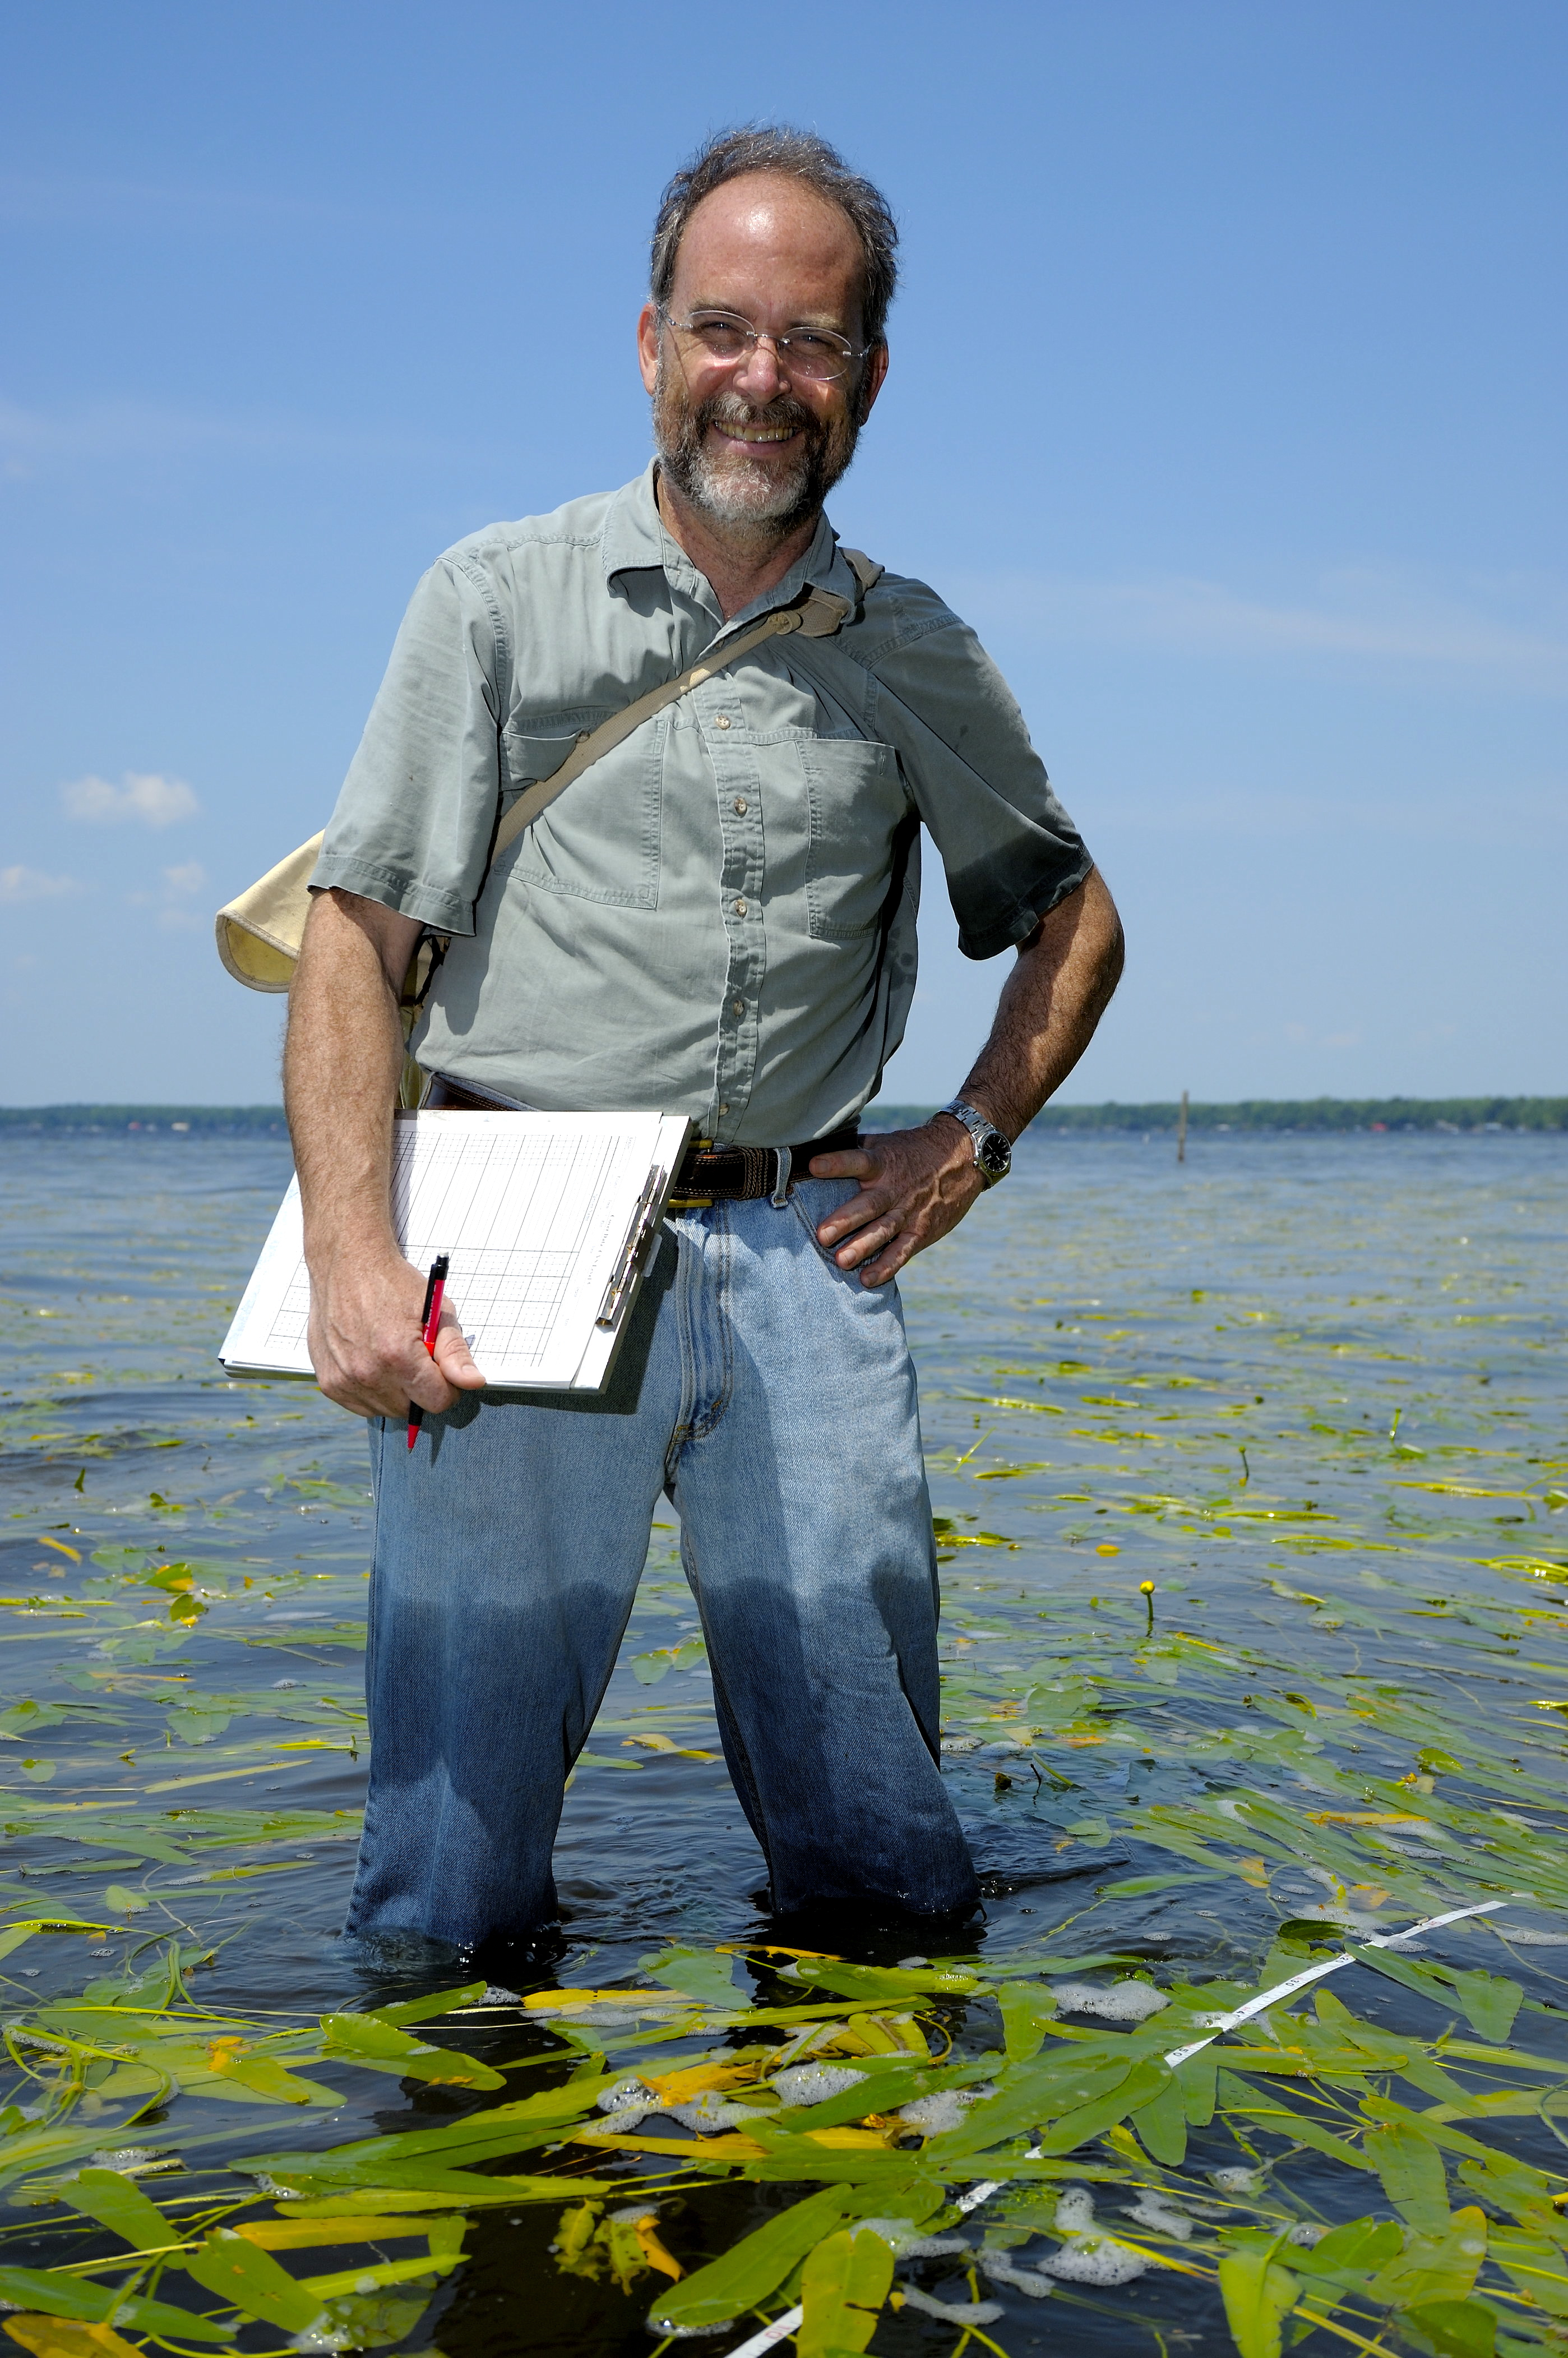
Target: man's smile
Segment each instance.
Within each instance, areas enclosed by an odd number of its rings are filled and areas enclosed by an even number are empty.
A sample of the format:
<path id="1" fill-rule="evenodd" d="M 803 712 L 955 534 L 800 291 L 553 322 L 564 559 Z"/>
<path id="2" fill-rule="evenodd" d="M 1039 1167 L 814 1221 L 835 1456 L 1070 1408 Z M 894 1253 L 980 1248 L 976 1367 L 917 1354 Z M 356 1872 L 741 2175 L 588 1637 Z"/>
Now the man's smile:
<path id="1" fill-rule="evenodd" d="M 715 420 L 711 430 L 731 440 L 750 445 L 777 445 L 793 439 L 800 430 L 796 424 L 769 426 Z"/>

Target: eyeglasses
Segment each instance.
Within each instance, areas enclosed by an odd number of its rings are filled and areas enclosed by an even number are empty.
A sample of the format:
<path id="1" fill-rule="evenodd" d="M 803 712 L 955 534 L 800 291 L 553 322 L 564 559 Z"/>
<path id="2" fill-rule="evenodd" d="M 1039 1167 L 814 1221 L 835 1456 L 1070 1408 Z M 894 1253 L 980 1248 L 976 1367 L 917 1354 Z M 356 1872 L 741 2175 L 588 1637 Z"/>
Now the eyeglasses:
<path id="1" fill-rule="evenodd" d="M 673 330 L 696 342 L 705 358 L 718 366 L 731 367 L 751 355 L 762 341 L 771 345 L 781 367 L 789 374 L 814 382 L 832 382 L 845 375 L 871 347 L 858 348 L 838 334 L 824 330 L 799 329 L 774 335 L 755 330 L 742 318 L 718 310 L 700 310 L 678 321 L 662 306 L 656 306 L 658 316 Z"/>

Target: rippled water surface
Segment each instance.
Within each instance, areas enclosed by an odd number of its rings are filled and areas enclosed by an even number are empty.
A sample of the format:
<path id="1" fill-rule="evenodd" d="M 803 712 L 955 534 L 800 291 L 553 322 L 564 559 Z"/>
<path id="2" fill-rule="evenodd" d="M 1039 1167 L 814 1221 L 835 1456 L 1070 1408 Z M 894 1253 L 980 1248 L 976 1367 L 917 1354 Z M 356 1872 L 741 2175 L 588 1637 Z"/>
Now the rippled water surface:
<path id="1" fill-rule="evenodd" d="M 1568 1451 L 1563 1430 L 1564 1139 L 1507 1136 L 1206 1137 L 1178 1169 L 1168 1140 L 1063 1138 L 1021 1148 L 1015 1176 L 905 1278 L 944 1574 L 945 1760 L 986 1877 L 987 1920 L 962 1949 L 979 1970 L 1130 1972 L 1161 1987 L 1252 1988 L 1278 1941 L 1390 1930 L 1443 1909 L 1502 1897 L 1507 1909 L 1433 1937 L 1422 1955 L 1523 1990 L 1522 2049 L 1550 2063 L 1547 2096 L 1493 2106 L 1522 2169 L 1555 2170 L 1568 1899 L 1562 1801 L 1568 1674 Z M 215 2201 L 234 2158 L 427 2125 L 560 2080 L 550 2063 L 620 2055 L 615 2020 L 565 2045 L 550 2017 L 477 2001 L 445 2024 L 489 2082 L 312 2051 L 313 2099 L 281 2099 L 225 2070 L 221 2016 L 265 2028 L 362 2017 L 378 1997 L 336 1954 L 366 1773 L 361 1675 L 371 1525 L 362 1428 L 298 1383 L 226 1379 L 213 1355 L 290 1167 L 281 1141 L 148 1136 L 0 1139 L 0 1806 L 5 1811 L 0 1992 L 34 2116 L 11 2115 L 0 2267 L 87 2268 L 127 2244 L 61 2206 L 60 2176 L 97 2149 L 183 2156 L 182 2201 Z M 650 1957 L 768 1941 L 761 1861 L 719 1760 L 709 1682 L 669 1510 L 661 1513 L 622 1662 L 568 1800 L 557 1855 L 563 1942 L 544 1983 L 635 1983 Z M 644 2351 L 656 2264 L 560 2266 L 556 2207 L 483 2212 L 430 2275 L 376 2245 L 374 2300 L 341 2251 L 302 2264 L 346 2271 L 338 2346 Z M 1308 2144 L 1303 2168 L 1229 2219 L 1143 2239 L 1159 2257 L 1130 2280 L 1062 2277 L 1052 2299 L 996 2281 L 1001 2316 L 976 2329 L 1010 2353 L 1229 2345 L 1215 2270 L 1304 2219 L 1413 2218 L 1382 2177 Z M 1443 2342 L 1436 2312 L 1459 2276 L 1319 2291 L 1368 2303 L 1312 2346 L 1345 2348 L 1390 2317 L 1389 2349 L 1534 2350 L 1568 2312 L 1568 2274 L 1506 2254 L 1548 2226 L 1507 2223 L 1488 2194 L 1495 2338 Z M 153 1968 L 209 2026 L 153 2107 L 124 2043 L 67 2071 L 14 2033 L 90 1985 L 106 2011 Z M 688 2273 L 811 2186 L 765 2182 L 742 2157 L 701 2162 L 658 2229 Z M 881 2311 L 872 2349 L 948 2358 L 956 2330 L 914 2299 L 972 2300 L 971 2261 L 899 2264 L 912 2298 Z M 1280 2137 L 1221 2075 L 1219 2111 L 1190 2121 L 1189 2170 L 1270 2169 Z M 1331 1985 L 1387 2040 L 1443 2032 L 1427 1996 L 1357 1967 Z M 998 2017 L 983 1987 L 969 2005 L 926 1991 L 921 2037 L 1000 2054 Z M 1067 2232 L 1040 2190 L 990 2234 L 1030 2272 Z M 1088 2182 L 1162 2172 L 1116 2123 L 1072 2164 Z M 734 2006 L 801 2003 L 753 1952 Z M 231 2346 L 273 2350 L 287 2320 L 243 2304 Z M 1369 2049 L 1350 2090 L 1363 2133 L 1382 2083 Z M 867 1925 L 855 1953 L 890 1966 L 909 1937 Z M 796 2293 L 784 2277 L 737 2312 L 754 2320 Z M 211 2307 L 176 2271 L 162 2298 Z"/>

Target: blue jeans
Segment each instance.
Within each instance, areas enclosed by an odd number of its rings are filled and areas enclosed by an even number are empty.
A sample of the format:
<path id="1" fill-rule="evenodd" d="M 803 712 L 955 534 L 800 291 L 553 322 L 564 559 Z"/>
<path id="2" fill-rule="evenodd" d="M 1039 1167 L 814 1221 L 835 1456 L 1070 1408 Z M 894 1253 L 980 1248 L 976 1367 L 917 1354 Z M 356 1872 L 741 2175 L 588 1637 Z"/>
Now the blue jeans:
<path id="1" fill-rule="evenodd" d="M 854 1184 L 806 1180 L 784 1206 L 763 1200 L 671 1216 L 606 1393 L 490 1393 L 463 1397 L 408 1453 L 401 1422 L 371 1424 L 376 1525 L 366 1677 L 373 1758 L 347 1935 L 364 1942 L 432 1940 L 466 1952 L 489 1940 L 525 1940 L 556 1913 L 551 1856 L 567 1777 L 603 1698 L 645 1560 L 652 1512 L 665 1493 L 680 1513 L 684 1564 L 702 1620 L 724 1753 L 738 1796 L 767 1859 L 773 1906 L 784 1911 L 816 1900 L 877 1898 L 920 1914 L 972 1905 L 977 1877 L 938 1767 L 937 1580 L 914 1374 L 894 1287 L 869 1291 L 823 1253 L 813 1230 Z"/>

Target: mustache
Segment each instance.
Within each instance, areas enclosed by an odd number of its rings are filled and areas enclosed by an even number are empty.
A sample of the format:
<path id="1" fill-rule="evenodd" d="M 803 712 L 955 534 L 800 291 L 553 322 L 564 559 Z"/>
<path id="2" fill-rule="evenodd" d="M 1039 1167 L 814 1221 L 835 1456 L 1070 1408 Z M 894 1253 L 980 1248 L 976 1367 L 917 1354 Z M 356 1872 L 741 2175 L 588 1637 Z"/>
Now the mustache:
<path id="1" fill-rule="evenodd" d="M 711 425 L 739 425 L 772 428 L 787 427 L 819 437 L 825 430 L 820 421 L 792 395 L 782 395 L 772 403 L 760 406 L 747 402 L 732 391 L 713 395 L 696 406 L 690 414 L 693 438 L 699 441 Z"/>

